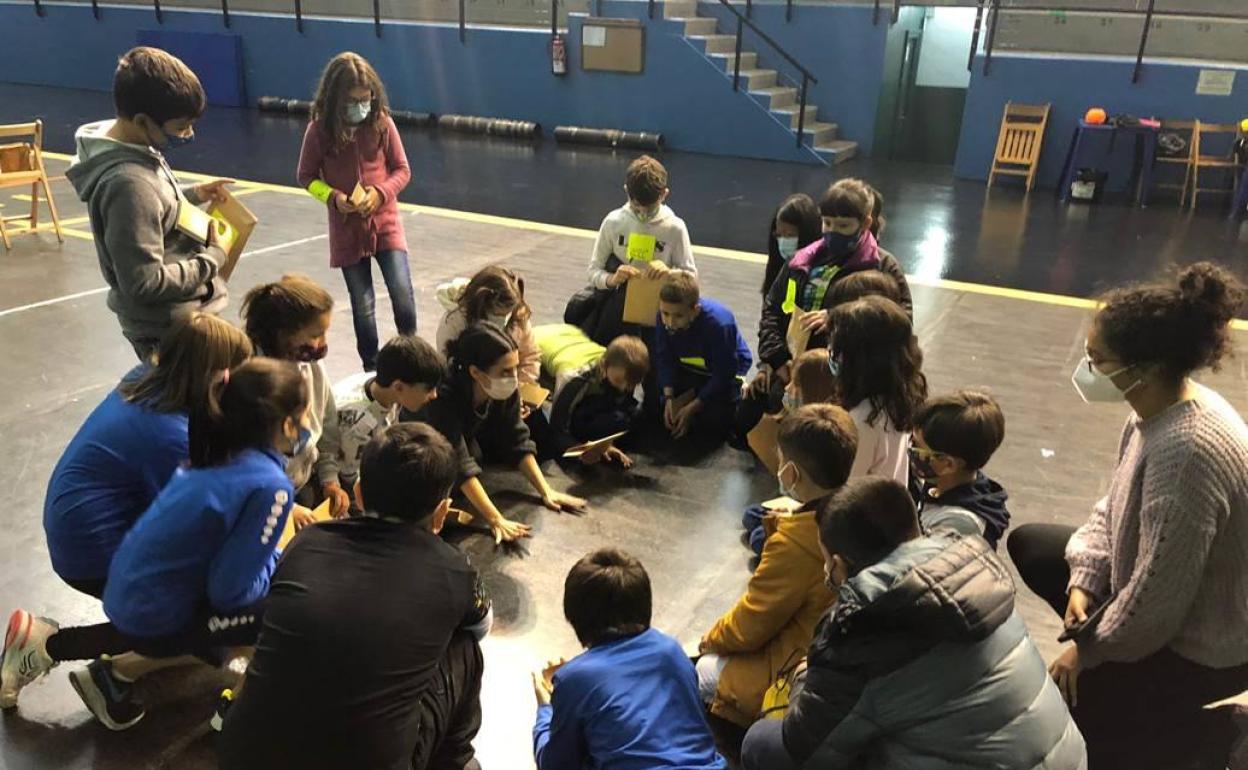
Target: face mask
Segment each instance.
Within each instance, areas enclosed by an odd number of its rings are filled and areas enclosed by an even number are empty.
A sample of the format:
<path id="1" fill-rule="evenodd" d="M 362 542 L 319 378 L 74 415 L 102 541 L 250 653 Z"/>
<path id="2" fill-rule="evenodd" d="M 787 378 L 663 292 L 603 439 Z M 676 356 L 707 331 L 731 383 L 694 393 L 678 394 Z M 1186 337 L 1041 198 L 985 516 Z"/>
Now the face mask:
<path id="1" fill-rule="evenodd" d="M 793 489 L 784 482 L 782 477 L 786 468 L 792 466 L 796 468 L 791 461 L 786 463 L 778 470 L 777 475 L 778 489 L 781 496 L 797 499 L 793 492 Z"/>
<path id="2" fill-rule="evenodd" d="M 308 363 L 318 361 L 326 357 L 328 350 L 328 345 L 324 343 L 318 346 L 314 346 L 309 344 L 301 345 L 294 353 L 295 360 Z"/>
<path id="3" fill-rule="evenodd" d="M 932 458 L 929 456 L 924 456 L 917 447 L 912 446 L 909 450 L 909 455 L 912 469 L 917 477 L 923 480 L 928 480 L 936 478 L 939 475 L 932 465 Z"/>
<path id="4" fill-rule="evenodd" d="M 1103 374 L 1092 365 L 1089 357 L 1085 355 L 1081 360 L 1072 376 L 1072 384 L 1085 403 L 1113 403 L 1125 401 L 1125 395 L 1140 385 L 1142 381 L 1138 380 L 1124 391 L 1119 389 L 1111 379 L 1129 370 L 1130 366 L 1124 367 L 1111 374 Z"/>
<path id="5" fill-rule="evenodd" d="M 641 210 L 634 208 L 633 213 L 640 222 L 647 223 L 653 220 L 657 215 L 660 207 L 656 205 L 653 208 Z"/>
<path id="6" fill-rule="evenodd" d="M 349 102 L 346 107 L 346 118 L 347 122 L 353 125 L 362 123 L 369 115 L 371 111 L 371 100 L 367 101 Z"/>
<path id="7" fill-rule="evenodd" d="M 860 233 L 856 233 L 851 235 L 846 235 L 835 232 L 826 232 L 823 236 L 824 242 L 829 252 L 834 256 L 845 256 L 851 253 L 856 247 L 860 239 Z"/>
<path id="8" fill-rule="evenodd" d="M 503 329 L 507 328 L 515 311 L 500 315 L 487 315 L 486 320 L 498 326 Z"/>
<path id="9" fill-rule="evenodd" d="M 828 369 L 830 373 L 834 378 L 838 378 L 840 374 L 841 366 L 840 360 L 829 355 L 828 364 Z"/>
<path id="10" fill-rule="evenodd" d="M 195 134 L 192 133 L 186 136 L 174 135 L 169 134 L 161 129 L 165 139 L 162 149 L 167 150 L 177 149 L 191 144 L 195 139 Z"/>
<path id="11" fill-rule="evenodd" d="M 514 376 L 508 377 L 490 378 L 489 383 L 484 389 L 486 394 L 490 399 L 500 401 L 510 398 L 518 390 L 518 379 Z"/>
<path id="12" fill-rule="evenodd" d="M 296 439 L 292 443 L 290 450 L 286 454 L 290 457 L 295 457 L 304 453 L 311 444 L 312 436 L 311 430 L 305 426 L 300 425 Z"/>
<path id="13" fill-rule="evenodd" d="M 784 261 L 787 262 L 791 260 L 798 250 L 798 237 L 777 237 L 777 248 Z"/>
<path id="14" fill-rule="evenodd" d="M 782 397 L 782 407 L 786 412 L 791 413 L 797 410 L 801 405 L 800 400 L 794 395 L 787 390 L 785 390 Z"/>

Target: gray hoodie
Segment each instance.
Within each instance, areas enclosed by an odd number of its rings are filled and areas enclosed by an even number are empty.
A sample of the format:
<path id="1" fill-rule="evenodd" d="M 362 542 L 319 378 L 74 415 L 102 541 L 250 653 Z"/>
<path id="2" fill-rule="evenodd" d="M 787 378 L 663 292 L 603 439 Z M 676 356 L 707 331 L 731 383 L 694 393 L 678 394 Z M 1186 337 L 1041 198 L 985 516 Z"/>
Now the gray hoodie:
<path id="1" fill-rule="evenodd" d="M 218 313 L 226 307 L 228 297 L 224 282 L 216 275 L 226 256 L 218 246 L 202 247 L 175 229 L 179 206 L 200 203 L 190 191 L 180 189 L 162 154 L 151 147 L 123 143 L 105 136 L 114 121 L 108 120 L 81 126 L 75 134 L 77 153 L 66 175 L 82 200 L 87 203 L 101 271 L 110 288 L 106 303 L 117 315 L 126 339 L 154 341 L 161 337 L 176 314 L 197 310 Z"/>

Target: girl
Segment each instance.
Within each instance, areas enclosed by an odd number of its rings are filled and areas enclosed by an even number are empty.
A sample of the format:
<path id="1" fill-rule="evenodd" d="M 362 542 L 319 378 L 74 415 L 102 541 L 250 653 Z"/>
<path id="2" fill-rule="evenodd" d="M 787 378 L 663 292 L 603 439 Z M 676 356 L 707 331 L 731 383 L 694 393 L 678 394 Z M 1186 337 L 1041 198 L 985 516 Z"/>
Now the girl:
<path id="1" fill-rule="evenodd" d="M 908 444 L 913 414 L 927 397 L 927 382 L 922 370 L 923 357 L 907 314 L 898 304 L 879 296 L 872 296 L 839 306 L 831 311 L 829 322 L 832 332 L 829 344 L 829 366 L 836 380 L 835 399 L 854 419 L 858 432 L 858 449 L 850 477 L 874 475 L 889 477 L 906 487 L 909 477 Z"/>
<path id="2" fill-rule="evenodd" d="M 93 411 L 71 441 L 53 471 L 45 499 L 44 526 L 54 571 L 72 588 L 102 599 L 109 565 L 123 537 L 188 456 L 188 413 L 192 407 L 202 403 L 208 386 L 215 374 L 238 366 L 251 355 L 252 345 L 239 328 L 211 314 L 196 312 L 172 327 L 159 348 L 156 366 L 139 366 Z"/>
<path id="3" fill-rule="evenodd" d="M 1224 397 L 1191 379 L 1197 371 L 1217 367 L 1232 351 L 1231 322 L 1243 305 L 1244 288 L 1228 271 L 1206 262 L 1186 267 L 1174 281 L 1116 291 L 1102 299 L 1072 381 L 1084 402 L 1127 402 L 1131 411 L 1120 439 L 1117 463 L 1107 493 L 1080 529 L 1048 524 L 1025 525 L 1008 537 L 1008 549 L 1026 584 L 1054 608 L 1074 642 L 1049 666 L 1087 743 L 1090 768 L 1171 768 L 1190 765 L 1198 747 L 1221 744 L 1223 764 L 1231 726 L 1223 708 L 1211 713 L 1204 706 L 1248 690 L 1248 491 L 1248 427 Z"/>
<path id="4" fill-rule="evenodd" d="M 397 206 L 398 194 L 409 184 L 411 173 L 399 133 L 389 113 L 386 92 L 376 71 L 361 57 L 348 51 L 331 60 L 321 77 L 306 130 L 297 171 L 299 183 L 328 208 L 331 266 L 342 269 L 350 298 L 358 351 L 365 371 L 374 370 L 378 346 L 371 262 L 376 261 L 387 286 L 399 334 L 410 335 L 416 333 L 417 319 L 404 230 Z M 357 184 L 365 191 L 362 201 L 353 197 Z"/>
<path id="5" fill-rule="evenodd" d="M 480 271 L 464 284 L 462 278 L 438 287 L 437 298 L 447 311 L 438 325 L 436 339 L 438 349 L 447 355 L 451 343 L 467 328 L 473 324 L 488 321 L 506 330 L 515 342 L 520 356 L 519 382 L 536 384 L 540 375 L 541 353 L 531 326 L 531 311 L 524 298 L 524 279 L 502 266 L 488 266 Z"/>
<path id="6" fill-rule="evenodd" d="M 541 497 L 544 505 L 553 511 L 585 509 L 585 500 L 555 491 L 550 487 L 535 459 L 536 448 L 521 417 L 518 384 L 519 355 L 514 340 L 497 325 L 486 323 L 470 326 L 451 345 L 451 375 L 439 386 L 438 395 L 415 417 L 437 428 L 457 449 L 460 463 L 459 488 L 489 525 L 497 543 L 529 536 L 530 526 L 503 518 L 480 482 L 480 460 L 487 459 L 515 463 Z"/>
<path id="7" fill-rule="evenodd" d="M 761 292 L 766 297 L 782 266 L 788 263 L 797 252 L 820 239 L 822 232 L 822 225 L 819 210 L 812 198 L 802 192 L 787 197 L 772 217 L 768 239 L 768 258 Z"/>
<path id="8" fill-rule="evenodd" d="M 151 672 L 183 663 L 188 655 L 219 664 L 221 648 L 254 644 L 263 616 L 263 602 L 277 557 L 276 544 L 293 503 L 294 488 L 283 470 L 286 455 L 295 454 L 308 435 L 308 390 L 301 372 L 295 365 L 270 359 L 253 359 L 219 377 L 190 417 L 190 469 L 179 469 L 125 537 L 111 563 L 103 599 L 108 624 L 60 629 L 57 624 L 17 609 L 10 618 L 0 674 L 0 701 L 13 707 L 21 689 L 64 660 L 94 660 L 84 669 L 70 673 L 71 683 L 98 720 L 114 731 L 129 728 L 145 715 L 133 696 L 133 681 Z"/>
<path id="9" fill-rule="evenodd" d="M 331 502 L 331 514 L 336 517 L 346 515 L 351 499 L 340 483 L 338 457 L 341 445 L 338 415 L 330 381 L 321 361 L 328 353 L 327 334 L 332 318 L 333 300 L 325 290 L 306 276 L 286 275 L 279 281 L 254 287 L 244 298 L 241 313 L 247 333 L 259 354 L 297 363 L 307 383 L 310 401 L 309 438 L 290 459 L 286 468 L 297 492 L 298 503 L 294 515 L 296 526 L 301 527 L 312 522 L 311 508 L 327 497 Z M 309 483 L 314 471 L 320 487 Z"/>

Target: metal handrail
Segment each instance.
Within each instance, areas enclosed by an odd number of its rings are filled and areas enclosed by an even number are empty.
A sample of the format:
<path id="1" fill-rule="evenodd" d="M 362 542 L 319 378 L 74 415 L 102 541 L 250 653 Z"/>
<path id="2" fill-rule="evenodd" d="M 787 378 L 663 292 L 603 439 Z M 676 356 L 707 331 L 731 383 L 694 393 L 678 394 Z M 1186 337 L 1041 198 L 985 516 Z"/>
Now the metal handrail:
<path id="1" fill-rule="evenodd" d="M 1143 58 L 1153 17 L 1155 0 L 1149 0 L 1136 61 L 1133 71 L 1132 78 L 1132 83 L 1137 83 L 1140 77 Z"/>
<path id="2" fill-rule="evenodd" d="M 747 18 L 733 7 L 728 0 L 718 0 L 718 2 L 730 11 L 737 19 L 739 24 L 738 31 L 738 37 L 741 32 L 740 24 L 747 26 L 766 43 L 791 64 L 813 83 L 818 83 L 817 78 L 770 37 L 760 29 L 757 24 Z"/>

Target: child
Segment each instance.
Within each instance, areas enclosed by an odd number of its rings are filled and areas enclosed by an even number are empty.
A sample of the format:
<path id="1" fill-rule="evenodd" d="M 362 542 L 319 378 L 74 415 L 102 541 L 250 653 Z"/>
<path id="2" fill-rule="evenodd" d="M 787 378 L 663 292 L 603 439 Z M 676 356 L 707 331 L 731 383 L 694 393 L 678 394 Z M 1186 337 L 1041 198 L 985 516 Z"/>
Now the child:
<path id="1" fill-rule="evenodd" d="M 816 518 L 827 583 L 838 592 L 838 603 L 821 625 L 810 648 L 804 686 L 795 689 L 783 719 L 764 719 L 750 727 L 742 748 L 744 770 L 791 770 L 833 767 L 879 770 L 887 768 L 998 768 L 1002 770 L 1081 770 L 1088 767 L 1086 746 L 1019 615 L 1009 569 L 981 539 L 948 533 L 924 537 L 906 489 L 885 477 L 853 479 L 821 505 Z"/>
<path id="2" fill-rule="evenodd" d="M 7 706 L 13 705 L 20 690 L 63 660 L 93 660 L 86 668 L 70 673 L 71 683 L 96 718 L 111 730 L 126 730 L 144 717 L 144 710 L 133 698 L 133 682 L 154 670 L 181 664 L 185 655 L 220 664 L 219 649 L 254 644 L 263 618 L 263 603 L 277 559 L 276 544 L 293 504 L 294 488 L 284 471 L 284 454 L 292 453 L 307 432 L 308 388 L 296 365 L 258 357 L 221 376 L 190 416 L 190 469 L 179 469 L 125 537 L 112 560 L 103 599 L 108 624 L 59 629 L 57 624 L 17 609 L 10 619 L 4 653 L 2 698 Z"/>
<path id="3" fill-rule="evenodd" d="M 332 389 L 337 412 L 340 440 L 339 473 L 342 489 L 352 490 L 358 478 L 360 458 L 368 442 L 378 436 L 397 420 L 400 409 L 418 413 L 437 393 L 437 389 L 446 374 L 446 360 L 428 343 L 415 335 L 395 337 L 385 344 L 378 353 L 376 373 L 359 373 L 339 382 Z"/>
<path id="4" fill-rule="evenodd" d="M 539 455 L 559 458 L 571 446 L 629 430 L 640 408 L 633 394 L 649 372 L 649 353 L 641 339 L 631 336 L 619 336 L 604 349 L 591 341 L 577 328 L 567 325 L 553 325 L 536 329 L 544 360 L 561 360 L 575 365 L 570 375 L 555 373 L 556 388 L 551 412 L 549 436 L 539 442 Z M 595 464 L 603 460 L 617 462 L 625 468 L 631 467 L 632 459 L 612 445 L 601 452 L 587 452 L 579 458 L 584 464 Z M 597 352 L 587 356 L 579 356 L 575 351 L 593 346 Z"/>
<path id="5" fill-rule="evenodd" d="M 696 277 L 683 272 L 676 272 L 665 279 L 660 291 L 658 322 L 655 329 L 654 360 L 664 402 L 663 421 L 673 438 L 681 438 L 689 432 L 695 421 L 716 434 L 727 432 L 740 394 L 740 379 L 749 371 L 753 357 L 737 326 L 735 318 L 727 307 L 713 300 L 701 297 Z"/>
<path id="6" fill-rule="evenodd" d="M 714 714 L 746 728 L 760 715 L 764 694 L 783 670 L 794 664 L 807 652 L 817 624 L 832 603 L 834 595 L 825 584 L 815 513 L 821 502 L 847 481 L 857 447 L 857 432 L 852 418 L 842 408 L 829 404 L 812 404 L 800 408 L 781 422 L 778 444 L 780 467 L 776 477 L 782 493 L 802 503 L 796 511 L 773 518 L 774 533 L 765 540 L 760 561 L 743 596 L 704 636 L 698 648 L 702 655 L 697 663 L 700 693 Z"/>
<path id="7" fill-rule="evenodd" d="M 196 311 L 170 328 L 162 343 L 154 366 L 141 366 L 132 371 L 89 416 L 64 451 L 53 472 L 45 499 L 43 522 L 53 569 L 70 587 L 100 599 L 103 595 L 109 564 L 125 535 L 188 456 L 188 413 L 203 402 L 209 384 L 221 371 L 236 368 L 252 354 L 252 345 L 240 329 L 215 316 Z"/>
<path id="8" fill-rule="evenodd" d="M 911 471 L 923 482 L 919 503 L 920 522 L 926 532 L 948 529 L 964 534 L 980 535 L 995 549 L 1009 524 L 1010 514 L 1006 507 L 1007 494 L 1002 486 L 981 471 L 1004 439 L 1005 421 L 997 402 L 986 394 L 964 390 L 926 401 L 914 415 L 914 430 L 910 452 Z"/>
<path id="9" fill-rule="evenodd" d="M 898 304 L 879 296 L 872 296 L 839 306 L 831 311 L 830 365 L 837 381 L 836 401 L 849 411 L 858 427 L 859 445 L 851 476 L 876 475 L 891 478 L 904 486 L 908 483 L 909 465 L 907 449 L 914 414 L 927 396 L 927 382 L 922 370 L 923 356 L 906 313 Z"/>
<path id="10" fill-rule="evenodd" d="M 488 323 L 474 325 L 461 334 L 451 346 L 450 375 L 439 387 L 438 396 L 410 419 L 429 423 L 446 437 L 458 453 L 459 471 L 457 485 L 477 512 L 489 525 L 497 543 L 529 536 L 529 525 L 507 520 L 496 507 L 479 479 L 482 471 L 479 461 L 489 459 L 515 464 L 540 496 L 544 505 L 551 510 L 579 510 L 586 506 L 585 500 L 552 490 L 535 459 L 536 448 L 520 415 L 517 373 L 519 357 L 514 340 L 498 326 Z"/>
<path id="11" fill-rule="evenodd" d="M 670 194 L 667 171 L 660 162 L 649 156 L 642 156 L 630 163 L 626 172 L 625 189 L 628 196 L 627 204 L 607 215 L 600 228 L 588 270 L 590 288 L 610 293 L 596 298 L 598 307 L 588 320 L 572 319 L 565 313 L 565 320 L 580 326 L 592 339 L 604 345 L 624 331 L 623 324 L 624 292 L 620 290 L 631 278 L 641 276 L 658 280 L 671 270 L 679 270 L 697 276 L 687 225 L 664 204 Z"/>
<path id="12" fill-rule="evenodd" d="M 718 753 L 697 693 L 697 679 L 694 668 L 676 640 L 650 627 L 652 600 L 649 577 L 640 561 L 617 549 L 603 549 L 586 555 L 569 571 L 564 588 L 564 614 L 586 651 L 571 660 L 532 675 L 539 709 L 533 732 L 536 763 L 539 770 L 559 770 L 590 767 L 641 768 L 682 768 L 686 770 L 721 770 L 727 765 Z"/>
<path id="13" fill-rule="evenodd" d="M 524 280 L 509 269 L 499 266 L 487 266 L 466 282 L 463 278 L 437 286 L 437 300 L 447 311 L 439 323 L 436 336 L 438 350 L 447 355 L 450 344 L 469 326 L 476 323 L 490 322 L 506 330 L 516 342 L 520 355 L 519 382 L 536 384 L 540 376 L 540 353 L 531 324 L 531 310 L 524 299 Z"/>
<path id="14" fill-rule="evenodd" d="M 801 250 L 781 268 L 765 298 L 759 327 L 760 389 L 774 376 L 787 383 L 792 355 L 788 338 L 791 316 L 798 310 L 803 312 L 801 324 L 811 334 L 807 348 L 825 347 L 828 332 L 827 317 L 832 299 L 831 287 L 848 276 L 864 270 L 880 270 L 896 278 L 902 297 L 901 305 L 910 313 L 910 295 L 904 274 L 895 258 L 877 245 L 876 235 L 883 223 L 876 206 L 883 203 L 868 185 L 857 179 L 841 179 L 829 187 L 820 204 L 823 238 Z"/>
<path id="15" fill-rule="evenodd" d="M 325 290 L 306 276 L 284 275 L 280 281 L 254 287 L 245 297 L 241 311 L 247 333 L 260 354 L 297 363 L 308 384 L 311 405 L 307 439 L 290 458 L 286 468 L 296 490 L 295 523 L 300 528 L 313 521 L 310 509 L 326 498 L 330 499 L 332 516 L 346 515 L 350 504 L 349 496 L 340 484 L 338 460 L 341 450 L 338 415 L 330 382 L 321 362 L 328 352 L 327 335 L 332 316 L 333 300 Z M 309 483 L 314 471 L 320 488 Z"/>
<path id="16" fill-rule="evenodd" d="M 298 183 L 326 207 L 329 226 L 331 267 L 341 268 L 350 297 L 357 347 L 365 372 L 375 369 L 378 347 L 372 262 L 379 266 L 392 304 L 398 334 L 414 335 L 417 328 L 416 308 L 409 267 L 405 233 L 397 204 L 398 195 L 410 182 L 411 172 L 398 130 L 390 115 L 386 91 L 377 73 L 366 60 L 354 53 L 346 52 L 332 58 L 321 77 L 302 145 L 297 172 Z M 352 203 L 352 195 L 358 183 L 366 197 Z"/>
<path id="17" fill-rule="evenodd" d="M 788 196 L 773 215 L 770 225 L 768 240 L 768 258 L 761 292 L 765 298 L 783 266 L 788 263 L 799 251 L 822 238 L 822 224 L 819 209 L 811 197 L 803 193 Z"/>
<path id="18" fill-rule="evenodd" d="M 218 741 L 221 768 L 228 770 L 281 767 L 336 768 L 465 768 L 473 758 L 472 740 L 481 721 L 479 693 L 483 667 L 479 643 L 492 624 L 491 604 L 469 559 L 437 536 L 448 514 L 456 467 L 454 449 L 430 426 L 410 422 L 383 429 L 363 451 L 360 491 L 366 514 L 310 527 L 282 555 L 266 605 L 267 622 L 258 640 L 243 691 L 228 711 Z"/>
<path id="19" fill-rule="evenodd" d="M 117 119 L 83 125 L 75 134 L 77 154 L 65 175 L 87 206 L 101 270 L 109 288 L 107 305 L 117 316 L 123 333 L 141 361 L 148 361 L 177 315 L 194 309 L 217 314 L 226 307 L 228 294 L 218 271 L 227 257 L 210 232 L 208 245 L 196 243 L 175 228 L 180 207 L 225 199 L 225 179 L 181 188 L 161 152 L 186 145 L 194 139 L 193 125 L 206 108 L 206 97 L 197 77 L 181 60 L 156 48 L 136 47 L 121 57 L 114 78 L 113 93 Z"/>

